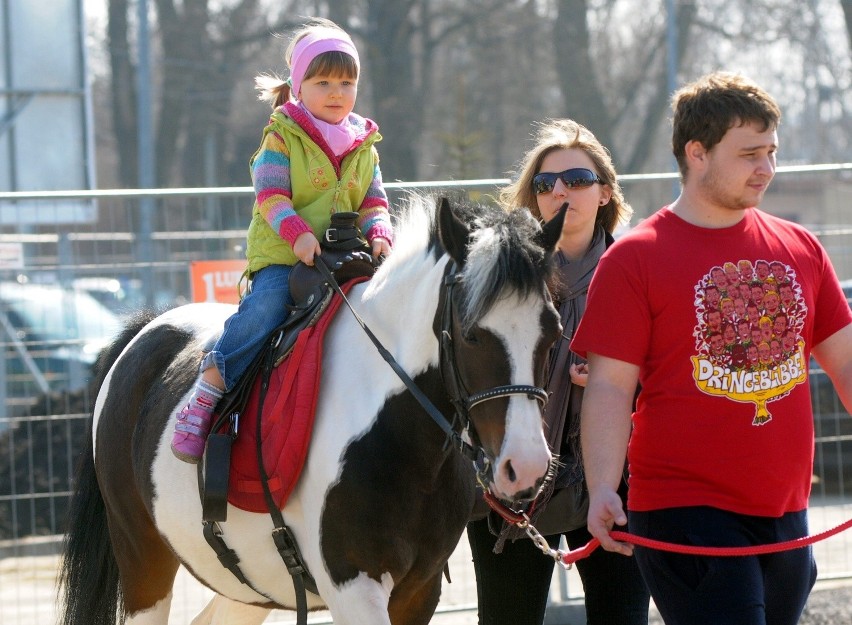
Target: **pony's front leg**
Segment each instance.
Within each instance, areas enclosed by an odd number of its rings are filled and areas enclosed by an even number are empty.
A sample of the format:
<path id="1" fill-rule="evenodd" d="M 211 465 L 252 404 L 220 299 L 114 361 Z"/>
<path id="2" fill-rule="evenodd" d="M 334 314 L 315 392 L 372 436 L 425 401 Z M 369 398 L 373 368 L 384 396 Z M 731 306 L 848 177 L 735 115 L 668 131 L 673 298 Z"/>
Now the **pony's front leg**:
<path id="1" fill-rule="evenodd" d="M 172 593 L 169 593 L 166 597 L 155 603 L 152 607 L 129 614 L 124 622 L 124 625 L 165 625 L 168 623 L 172 597 Z"/>
<path id="2" fill-rule="evenodd" d="M 272 610 L 258 606 L 236 602 L 221 595 L 217 594 L 197 616 L 190 625 L 260 625 Z"/>
<path id="3" fill-rule="evenodd" d="M 335 588 L 331 593 L 327 592 L 323 594 L 335 625 L 362 625 L 366 623 L 373 625 L 391 625 L 388 609 L 389 599 L 393 584 L 389 574 L 383 574 L 381 584 L 364 573 L 360 573 L 358 577 Z"/>

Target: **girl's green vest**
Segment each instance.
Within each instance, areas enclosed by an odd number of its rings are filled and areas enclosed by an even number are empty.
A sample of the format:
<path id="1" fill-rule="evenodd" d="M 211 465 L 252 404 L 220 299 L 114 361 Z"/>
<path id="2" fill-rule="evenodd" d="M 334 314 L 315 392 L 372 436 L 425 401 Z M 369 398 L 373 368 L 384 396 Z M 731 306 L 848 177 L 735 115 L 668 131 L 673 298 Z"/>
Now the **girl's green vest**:
<path id="1" fill-rule="evenodd" d="M 319 240 L 330 224 L 330 214 L 337 212 L 358 211 L 373 180 L 378 154 L 373 145 L 382 138 L 377 131 L 371 132 L 358 147 L 344 157 L 341 163 L 339 179 L 330 159 L 325 153 L 294 120 L 276 110 L 264 132 L 264 140 L 268 132 L 276 132 L 281 136 L 289 151 L 292 202 L 297 214 L 309 225 Z M 295 265 L 298 260 L 290 244 L 274 231 L 259 212 L 256 201 L 247 236 L 248 275 L 272 264 Z M 251 159 L 252 165 L 260 150 Z"/>

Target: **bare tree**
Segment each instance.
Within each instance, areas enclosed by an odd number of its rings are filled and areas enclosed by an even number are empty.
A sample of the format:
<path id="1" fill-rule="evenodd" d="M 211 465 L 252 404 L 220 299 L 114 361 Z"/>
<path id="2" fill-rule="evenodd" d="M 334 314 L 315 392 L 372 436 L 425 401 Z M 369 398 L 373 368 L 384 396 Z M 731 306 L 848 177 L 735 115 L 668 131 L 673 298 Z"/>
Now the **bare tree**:
<path id="1" fill-rule="evenodd" d="M 135 70 L 131 61 L 128 18 L 128 0 L 110 0 L 108 7 L 107 42 L 111 72 L 110 86 L 112 123 L 116 141 L 119 146 L 118 178 L 121 185 L 127 187 L 136 187 L 138 172 L 136 120 L 137 119 Z"/>
<path id="2" fill-rule="evenodd" d="M 684 54 L 695 19 L 696 2 L 678 0 L 675 17 L 651 11 L 652 19 L 643 19 L 643 15 L 636 15 L 631 29 L 632 41 L 627 49 L 618 40 L 617 30 L 610 27 L 616 18 L 608 14 L 615 2 L 593 8 L 587 0 L 556 0 L 557 19 L 553 20 L 553 39 L 556 58 L 561 59 L 558 80 L 565 98 L 565 111 L 576 120 L 590 127 L 604 144 L 610 147 L 617 165 L 621 171 L 640 172 L 648 159 L 653 138 L 659 134 L 661 123 L 665 119 L 669 94 L 667 66 L 667 19 L 676 19 L 677 44 L 674 62 L 676 69 L 681 69 L 686 59 Z M 596 23 L 604 25 L 596 32 L 591 32 L 589 22 L 594 12 Z"/>
<path id="3" fill-rule="evenodd" d="M 154 0 L 157 22 L 155 48 L 158 52 L 154 65 L 158 97 L 154 102 L 155 114 L 156 184 L 166 186 L 174 183 L 191 186 L 217 182 L 221 147 L 228 132 L 227 124 L 236 83 L 242 78 L 245 64 L 261 47 L 269 44 L 270 32 L 292 24 L 288 18 L 273 23 L 262 9 L 260 0 L 242 0 L 230 4 L 214 3 L 209 0 Z M 117 143 L 121 146 L 118 154 L 121 185 L 135 186 L 137 179 L 136 132 L 136 88 L 130 41 L 134 39 L 131 29 L 130 8 L 137 5 L 126 0 L 109 0 L 108 17 L 113 125 Z"/>
<path id="4" fill-rule="evenodd" d="M 287 33 L 309 15 L 324 15 L 336 21 L 356 38 L 364 68 L 357 111 L 376 120 L 385 139 L 379 146 L 386 180 L 470 176 L 501 176 L 522 153 L 534 121 L 566 115 L 588 125 L 612 151 L 620 172 L 637 172 L 669 164 L 668 133 L 661 128 L 668 113 L 667 17 L 676 20 L 676 73 L 681 82 L 715 67 L 736 67 L 740 60 L 783 43 L 789 53 L 802 57 L 801 79 L 793 81 L 786 65 L 770 77 L 761 65 L 757 75 L 793 111 L 804 111 L 797 120 L 787 116 L 785 133 L 807 116 L 812 128 L 801 132 L 801 144 L 813 153 L 842 154 L 850 139 L 832 128 L 848 128 L 848 49 L 845 64 L 839 64 L 836 41 L 825 37 L 822 10 L 830 0 L 674 0 L 675 15 L 667 16 L 663 0 L 651 4 L 638 0 L 250 0 L 151 0 L 156 18 L 154 53 L 157 185 L 247 184 L 247 162 L 258 141 L 266 112 L 252 95 L 251 76 L 262 71 L 283 72 L 283 43 L 272 38 L 272 33 Z M 133 58 L 135 0 L 108 0 L 108 37 L 111 78 L 110 105 L 95 115 L 110 114 L 118 151 L 117 168 L 121 185 L 135 186 L 137 173 L 135 68 Z M 839 0 L 851 37 L 852 0 Z M 807 140 L 814 124 L 821 125 L 819 145 Z"/>
<path id="5" fill-rule="evenodd" d="M 447 84 L 444 80 L 436 87 L 436 65 L 453 53 L 453 46 L 458 43 L 457 37 L 468 25 L 479 22 L 493 25 L 507 7 L 517 4 L 517 0 L 369 0 L 361 3 L 343 2 L 335 9 L 338 22 L 359 39 L 365 52 L 365 77 L 370 89 L 371 116 L 375 118 L 385 139 L 379 147 L 385 180 L 409 180 L 418 178 L 428 109 L 438 100 L 451 95 L 447 90 Z M 446 126 L 433 131 L 438 134 L 454 131 Z M 440 54 L 444 45 L 450 50 Z"/>
<path id="6" fill-rule="evenodd" d="M 846 29 L 849 39 L 850 47 L 852 47 L 852 0 L 839 0 L 844 13 L 845 19 Z"/>
<path id="7" fill-rule="evenodd" d="M 375 108 L 374 116 L 379 122 L 383 135 L 394 138 L 381 144 L 383 174 L 388 180 L 412 178 L 416 171 L 415 147 L 422 125 L 423 107 L 416 94 L 421 93 L 424 77 L 428 69 L 416 67 L 413 46 L 415 39 L 425 36 L 415 17 L 415 9 L 428 9 L 429 0 L 375 0 L 367 3 L 363 29 L 360 33 L 366 50 L 366 65 Z M 428 64 L 428 39 L 424 44 L 424 61 Z"/>
<path id="8" fill-rule="evenodd" d="M 415 50 L 415 63 L 422 68 L 422 85 L 415 105 L 422 108 L 422 126 L 415 131 L 413 127 L 406 132 L 405 137 L 417 151 L 419 175 L 428 178 L 493 177 L 505 174 L 509 166 L 520 157 L 525 140 L 529 138 L 532 122 L 552 113 L 549 95 L 534 81 L 552 72 L 552 54 L 542 42 L 541 32 L 550 26 L 536 11 L 532 0 L 444 0 L 434 1 L 418 35 L 425 39 Z"/>

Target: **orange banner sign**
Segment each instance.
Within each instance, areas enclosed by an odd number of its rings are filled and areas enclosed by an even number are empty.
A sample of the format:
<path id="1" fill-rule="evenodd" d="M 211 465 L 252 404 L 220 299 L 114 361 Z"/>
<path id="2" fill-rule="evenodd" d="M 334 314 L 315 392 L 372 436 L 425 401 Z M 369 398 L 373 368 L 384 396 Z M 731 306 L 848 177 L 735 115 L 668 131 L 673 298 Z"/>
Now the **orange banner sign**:
<path id="1" fill-rule="evenodd" d="M 239 299 L 238 287 L 239 280 L 246 267 L 246 260 L 215 260 L 213 261 L 195 261 L 190 264 L 192 295 L 193 302 L 205 302 L 238 303 Z"/>

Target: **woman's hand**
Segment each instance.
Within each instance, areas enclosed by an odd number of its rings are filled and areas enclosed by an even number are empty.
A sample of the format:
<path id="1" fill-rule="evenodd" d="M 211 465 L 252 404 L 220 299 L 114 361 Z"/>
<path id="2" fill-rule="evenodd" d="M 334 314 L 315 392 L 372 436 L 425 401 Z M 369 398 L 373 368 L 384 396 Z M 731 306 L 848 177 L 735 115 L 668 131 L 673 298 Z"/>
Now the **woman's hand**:
<path id="1" fill-rule="evenodd" d="M 321 247 L 315 235 L 311 232 L 304 232 L 296 238 L 293 246 L 293 250 L 296 256 L 305 264 L 311 266 L 314 264 L 314 257 L 321 254 Z"/>
<path id="2" fill-rule="evenodd" d="M 574 363 L 569 368 L 569 373 L 571 381 L 574 384 L 583 387 L 587 385 L 589 368 L 587 363 L 583 362 L 584 363 Z"/>

